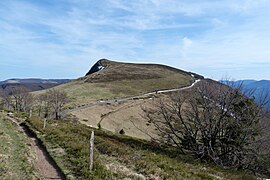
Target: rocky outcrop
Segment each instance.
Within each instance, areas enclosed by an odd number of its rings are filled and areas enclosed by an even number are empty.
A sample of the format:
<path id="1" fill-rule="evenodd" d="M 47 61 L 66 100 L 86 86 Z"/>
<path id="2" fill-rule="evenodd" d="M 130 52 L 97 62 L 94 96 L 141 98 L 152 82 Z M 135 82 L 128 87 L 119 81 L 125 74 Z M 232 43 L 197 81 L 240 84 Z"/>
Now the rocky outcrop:
<path id="1" fill-rule="evenodd" d="M 97 61 L 91 68 L 85 76 L 87 76 L 94 73 L 99 71 L 103 69 L 105 67 L 102 65 L 102 61 L 106 60 L 104 59 L 100 59 L 102 60 Z"/>

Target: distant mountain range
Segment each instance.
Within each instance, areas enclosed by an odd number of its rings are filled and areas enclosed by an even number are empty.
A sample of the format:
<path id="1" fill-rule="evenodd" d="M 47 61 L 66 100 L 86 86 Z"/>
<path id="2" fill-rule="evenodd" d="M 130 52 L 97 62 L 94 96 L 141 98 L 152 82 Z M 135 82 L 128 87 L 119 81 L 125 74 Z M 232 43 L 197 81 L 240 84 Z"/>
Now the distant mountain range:
<path id="1" fill-rule="evenodd" d="M 30 90 L 31 91 L 35 91 L 47 89 L 61 84 L 66 83 L 70 81 L 70 79 L 40 79 L 32 78 L 30 79 L 9 79 L 4 81 L 0 81 L 0 90 L 5 90 L 3 91 L 9 92 L 15 87 L 24 87 Z"/>
<path id="2" fill-rule="evenodd" d="M 270 109 L 270 80 L 259 80 L 261 81 L 253 80 L 241 80 L 237 81 L 231 81 L 231 85 L 233 86 L 242 83 L 243 87 L 243 90 L 246 91 L 251 90 L 251 89 L 255 90 L 254 95 L 256 100 L 259 101 L 262 94 L 266 94 L 267 93 L 269 94 L 268 98 L 267 98 L 269 102 L 266 106 L 266 108 Z M 226 84 L 226 81 L 220 81 Z"/>

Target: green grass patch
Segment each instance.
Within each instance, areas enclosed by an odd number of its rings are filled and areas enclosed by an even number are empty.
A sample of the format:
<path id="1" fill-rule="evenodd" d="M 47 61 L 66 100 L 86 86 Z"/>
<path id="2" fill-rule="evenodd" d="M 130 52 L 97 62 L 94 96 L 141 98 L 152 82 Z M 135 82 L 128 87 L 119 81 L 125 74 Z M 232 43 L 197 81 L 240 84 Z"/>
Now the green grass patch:
<path id="1" fill-rule="evenodd" d="M 0 145 L 0 179 L 37 179 L 38 175 L 37 171 L 34 167 L 34 163 L 33 163 L 35 156 L 34 152 L 30 149 L 30 142 L 26 139 L 22 133 L 18 132 L 17 127 L 14 126 L 10 121 L 6 119 L 2 116 L 0 119 L 0 140 L 1 138 Z"/>
<path id="2" fill-rule="evenodd" d="M 49 121 L 45 130 L 42 129 L 42 121 L 32 118 L 29 122 L 39 134 L 51 154 L 59 165 L 70 179 L 119 179 L 127 177 L 133 179 L 153 179 L 157 178 L 164 179 L 216 179 L 220 178 L 229 179 L 240 179 L 244 178 L 256 179 L 253 176 L 241 171 L 229 171 L 220 169 L 212 165 L 201 163 L 195 160 L 190 155 L 183 155 L 173 148 L 159 146 L 150 142 L 138 139 L 128 137 L 124 135 L 118 135 L 100 130 L 95 130 L 95 140 L 94 169 L 91 173 L 88 168 L 89 144 L 90 133 L 92 129 L 80 124 L 74 123 L 67 121 Z"/>
<path id="3" fill-rule="evenodd" d="M 185 74 L 177 73 L 169 73 L 168 75 L 156 78 L 146 79 L 132 79 L 128 80 L 126 79 L 107 82 L 84 82 L 84 80 L 75 80 L 65 84 L 55 87 L 56 89 L 60 89 L 65 91 L 70 99 L 70 103 L 69 103 L 68 107 L 72 108 L 77 106 L 81 104 L 86 104 L 97 100 L 101 100 L 127 97 L 145 94 L 145 93 L 152 92 L 159 90 L 178 88 L 188 86 L 195 80 L 190 76 Z M 37 95 L 44 93 L 46 91 L 37 91 L 32 94 Z"/>

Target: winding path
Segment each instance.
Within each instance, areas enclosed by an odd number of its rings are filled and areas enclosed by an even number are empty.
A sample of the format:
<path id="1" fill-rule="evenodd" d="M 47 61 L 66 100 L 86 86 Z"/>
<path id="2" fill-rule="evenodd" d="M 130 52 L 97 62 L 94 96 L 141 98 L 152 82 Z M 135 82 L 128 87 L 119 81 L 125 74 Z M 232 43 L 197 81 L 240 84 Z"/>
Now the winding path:
<path id="1" fill-rule="evenodd" d="M 130 100 L 144 98 L 144 97 L 156 94 L 160 94 L 164 93 L 175 92 L 184 90 L 189 89 L 193 87 L 202 80 L 200 79 L 198 79 L 189 86 L 184 87 L 180 88 L 173 89 L 161 90 L 153 92 L 151 92 L 141 95 L 128 97 L 124 98 L 114 99 L 102 101 L 97 101 L 96 103 L 88 104 L 79 107 L 73 108 L 75 109 L 70 109 L 63 112 L 65 114 L 80 110 L 81 110 L 98 105 L 105 104 L 111 104 L 115 103 L 122 102 Z"/>
<path id="2" fill-rule="evenodd" d="M 57 166 L 56 164 L 45 149 L 43 145 L 41 145 L 40 140 L 31 133 L 27 127 L 27 126 L 20 124 L 15 118 L 11 117 L 8 116 L 7 118 L 17 125 L 20 131 L 27 137 L 31 140 L 31 146 L 34 151 L 36 154 L 36 166 L 39 171 L 39 172 L 42 177 L 40 177 L 41 179 L 50 180 L 54 180 L 59 179 L 57 180 L 65 179 L 65 177 L 64 175 Z"/>

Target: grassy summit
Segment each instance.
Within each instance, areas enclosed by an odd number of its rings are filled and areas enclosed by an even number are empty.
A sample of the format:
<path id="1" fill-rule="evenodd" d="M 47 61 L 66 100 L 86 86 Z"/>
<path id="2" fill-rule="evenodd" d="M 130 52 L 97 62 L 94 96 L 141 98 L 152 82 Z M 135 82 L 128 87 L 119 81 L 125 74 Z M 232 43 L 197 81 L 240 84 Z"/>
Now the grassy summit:
<path id="1" fill-rule="evenodd" d="M 86 75 L 86 82 L 110 82 L 114 81 L 131 80 L 142 80 L 155 79 L 159 79 L 178 74 L 179 75 L 186 76 L 190 75 L 190 73 L 171 67 L 163 65 L 155 64 L 142 64 L 128 63 L 116 62 L 104 59 L 101 59 L 94 65 Z M 97 66 L 97 65 L 101 67 L 102 70 L 98 72 L 94 73 L 93 69 L 95 69 L 93 67 Z"/>
<path id="2" fill-rule="evenodd" d="M 101 126 L 104 129 L 118 133 L 122 128 L 128 136 L 146 139 L 150 138 L 142 131 L 154 132 L 154 127 L 149 126 L 145 119 L 141 118 L 142 111 L 141 106 L 149 106 L 151 103 L 151 98 L 147 97 L 143 99 L 137 99 L 119 103 L 95 105 L 98 100 L 114 99 L 142 95 L 146 93 L 189 86 L 194 82 L 198 75 L 171 67 L 157 64 L 144 64 L 126 63 L 111 61 L 105 59 L 101 59 L 95 64 L 85 76 L 68 83 L 56 87 L 67 92 L 70 99 L 69 108 L 71 113 L 78 118 L 81 123 L 95 127 Z M 159 97 L 162 95 L 155 95 Z"/>
<path id="3" fill-rule="evenodd" d="M 84 77 L 78 79 L 69 83 L 58 86 L 58 88 L 63 89 L 68 93 L 74 103 L 78 104 L 82 104 L 87 103 L 94 100 L 109 99 L 132 96 L 139 95 L 150 92 L 167 89 L 178 88 L 190 85 L 194 81 L 194 77 L 192 77 L 191 73 L 187 72 L 174 68 L 168 66 L 155 64 L 142 64 L 124 63 L 111 61 L 103 59 L 99 61 L 94 65 L 99 64 L 104 68 L 97 72 L 89 74 L 89 73 Z"/>

